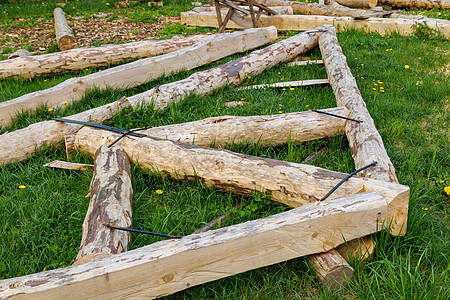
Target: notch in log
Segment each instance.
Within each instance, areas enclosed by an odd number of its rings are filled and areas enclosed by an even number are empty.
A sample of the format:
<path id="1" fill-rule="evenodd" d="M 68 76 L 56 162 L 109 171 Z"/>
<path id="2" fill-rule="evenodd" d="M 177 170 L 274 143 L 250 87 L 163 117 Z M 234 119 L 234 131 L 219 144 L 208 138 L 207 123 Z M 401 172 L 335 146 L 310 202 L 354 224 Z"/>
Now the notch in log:
<path id="1" fill-rule="evenodd" d="M 94 159 L 94 173 L 91 185 L 91 198 L 88 210 L 83 224 L 82 239 L 78 254 L 74 263 L 77 264 L 106 257 L 110 255 L 124 252 L 128 250 L 130 238 L 130 232 L 116 230 L 112 230 L 103 225 L 107 223 L 123 227 L 131 227 L 132 223 L 132 211 L 131 207 L 132 199 L 132 189 L 130 167 L 130 162 L 127 154 L 120 148 L 116 146 L 109 148 L 105 144 L 97 149 Z"/>
<path id="2" fill-rule="evenodd" d="M 78 47 L 77 41 L 73 34 L 71 29 L 67 23 L 64 12 L 61 8 L 58 7 L 54 9 L 54 13 L 55 31 L 58 47 L 62 51 L 73 49 Z"/>

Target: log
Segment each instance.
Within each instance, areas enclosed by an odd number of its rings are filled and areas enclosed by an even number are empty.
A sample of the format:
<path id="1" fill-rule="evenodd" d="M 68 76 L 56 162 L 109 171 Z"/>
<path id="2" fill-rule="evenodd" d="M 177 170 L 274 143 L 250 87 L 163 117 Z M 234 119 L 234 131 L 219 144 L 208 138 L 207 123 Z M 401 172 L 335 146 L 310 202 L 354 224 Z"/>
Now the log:
<path id="1" fill-rule="evenodd" d="M 272 10 L 278 14 L 285 15 L 293 15 L 294 13 L 293 9 L 290 5 L 286 5 L 284 6 L 280 5 L 280 6 L 271 7 L 271 11 Z M 216 11 L 216 7 L 214 6 L 200 6 L 202 7 L 197 7 L 192 9 L 193 12 L 201 13 L 206 12 Z M 223 8 L 221 8 L 221 14 L 226 14 L 227 10 L 229 9 Z M 249 6 L 237 6 L 245 10 L 249 10 Z M 259 12 L 260 9 L 257 7 L 253 7 L 255 13 Z M 262 10 L 261 14 L 269 15 L 268 14 L 265 10 Z"/>
<path id="2" fill-rule="evenodd" d="M 276 28 L 262 28 L 260 29 L 251 29 L 241 32 L 236 32 L 220 35 L 213 39 L 201 42 L 180 50 L 156 57 L 152 57 L 140 60 L 81 77 L 69 79 L 51 88 L 27 94 L 11 100 L 0 103 L 0 125 L 9 125 L 16 114 L 25 110 L 33 110 L 45 104 L 50 107 L 64 106 L 63 102 L 69 104 L 80 99 L 90 89 L 95 87 L 102 89 L 109 87 L 122 89 L 134 87 L 159 77 L 186 69 L 191 69 L 211 62 L 232 54 L 249 50 L 273 41 L 277 38 Z"/>
<path id="3" fill-rule="evenodd" d="M 281 31 L 292 30 L 303 31 L 327 24 L 333 24 L 341 31 L 347 30 L 348 28 L 362 30 L 369 32 L 375 31 L 381 34 L 388 34 L 396 32 L 401 35 L 409 35 L 413 34 L 417 24 L 422 24 L 426 23 L 430 28 L 440 31 L 443 37 L 450 38 L 450 24 L 448 21 L 428 18 L 419 20 L 399 18 L 370 18 L 366 20 L 356 20 L 350 17 L 338 17 L 314 15 L 286 15 L 264 16 L 262 15 L 259 22 L 260 26 L 274 26 Z M 213 13 L 204 13 L 200 14 L 189 12 L 181 12 L 181 23 L 186 25 L 210 27 L 217 27 L 217 16 Z M 233 28 L 240 29 L 241 27 L 230 20 L 227 24 L 227 28 Z"/>
<path id="4" fill-rule="evenodd" d="M 206 71 L 198 72 L 183 80 L 163 85 L 124 100 L 128 106 L 128 101 L 132 101 L 131 110 L 142 104 L 147 105 L 152 104 L 156 107 L 163 108 L 173 101 L 180 101 L 192 93 L 206 94 L 227 84 L 239 84 L 247 78 L 247 74 L 258 74 L 271 67 L 279 63 L 293 58 L 314 48 L 317 44 L 317 31 L 321 27 L 310 33 L 303 33 L 277 43 L 265 49 L 256 51 L 246 56 Z M 62 128 L 60 122 L 48 121 L 34 124 L 26 128 L 6 134 L 0 136 L 0 164 L 25 160 L 44 144 L 56 144 L 63 140 L 65 136 L 75 133 L 80 127 L 66 124 Z M 93 118 L 91 122 L 104 122 L 113 115 L 105 115 L 104 118 Z M 89 115 L 87 111 L 82 120 L 89 121 Z M 114 106 L 124 106 L 118 104 Z"/>
<path id="5" fill-rule="evenodd" d="M 191 94 L 206 94 L 227 84 L 235 85 L 239 85 L 250 75 L 256 75 L 261 73 L 266 69 L 282 62 L 290 60 L 299 55 L 307 52 L 313 49 L 316 45 L 317 35 L 322 29 L 322 27 L 318 27 L 313 30 L 305 32 L 281 41 L 263 49 L 255 51 L 246 56 L 227 63 L 209 70 L 196 73 L 185 79 L 177 82 L 165 84 L 140 94 L 128 98 L 134 108 L 142 104 L 146 105 L 151 104 L 157 109 L 162 109 L 174 102 L 179 102 L 187 96 Z"/>
<path id="6" fill-rule="evenodd" d="M 344 257 L 347 261 L 356 260 L 360 261 L 364 261 L 372 257 L 375 249 L 375 243 L 369 235 L 364 237 L 349 241 L 337 247 L 336 249 L 340 255 Z"/>
<path id="7" fill-rule="evenodd" d="M 369 9 L 374 7 L 377 6 L 378 0 L 334 0 L 338 3 L 344 6 L 345 6 L 353 8 L 362 8 Z"/>
<path id="8" fill-rule="evenodd" d="M 63 10 L 59 7 L 54 9 L 54 15 L 55 29 L 57 44 L 59 49 L 63 51 L 72 49 L 78 47 L 77 41 L 73 34 L 71 29 L 67 23 Z"/>
<path id="9" fill-rule="evenodd" d="M 398 183 L 394 167 L 387 153 L 380 135 L 377 130 L 359 90 L 355 79 L 352 75 L 351 71 L 347 64 L 345 55 L 338 43 L 335 29 L 332 25 L 328 25 L 329 29 L 319 36 L 319 45 L 322 55 L 330 83 L 334 92 L 338 106 L 344 106 L 349 109 L 351 118 L 357 118 L 363 122 L 346 122 L 346 133 L 354 160 L 357 168 L 362 167 L 374 161 L 377 161 L 377 165 L 361 174 L 367 177 L 390 182 Z M 394 217 L 394 222 L 391 230 L 397 235 L 404 235 L 406 231 L 408 208 L 408 199 L 406 198 L 403 203 L 398 203 L 404 209 L 399 209 L 397 213 Z"/>
<path id="10" fill-rule="evenodd" d="M 335 6 L 313 3 L 309 3 L 293 1 L 281 0 L 259 0 L 266 5 L 275 6 L 291 6 L 294 14 L 309 15 L 337 16 L 356 16 L 371 13 L 364 10 L 358 9 L 354 9 L 342 6 L 338 4 Z"/>
<path id="11" fill-rule="evenodd" d="M 29 51 L 25 49 L 20 49 L 16 51 L 15 52 L 8 56 L 8 60 L 5 60 L 0 62 L 0 63 L 4 62 L 8 62 L 11 63 L 11 61 L 9 61 L 9 59 L 17 58 L 22 57 L 27 57 L 32 55 L 33 54 Z M 15 61 L 17 61 L 16 59 Z"/>
<path id="12" fill-rule="evenodd" d="M 315 85 L 324 84 L 329 84 L 329 80 L 327 79 L 315 79 L 311 80 L 307 80 L 293 81 L 281 82 L 269 84 L 265 84 L 249 86 L 243 87 L 239 89 L 257 89 L 273 87 L 298 87 Z"/>
<path id="13" fill-rule="evenodd" d="M 307 257 L 307 261 L 312 265 L 315 271 L 317 276 L 322 283 L 329 288 L 333 290 L 337 290 L 348 287 L 348 282 L 351 282 L 353 279 L 353 274 L 354 270 L 342 256 L 336 250 L 332 249 L 319 255 L 312 255 Z"/>
<path id="14" fill-rule="evenodd" d="M 126 136 L 117 143 L 129 155 L 130 159 L 145 169 L 171 176 L 176 179 L 200 180 L 207 186 L 214 186 L 220 189 L 246 195 L 252 195 L 255 191 L 268 194 L 272 200 L 282 203 L 291 207 L 295 207 L 319 200 L 341 180 L 347 175 L 311 166 L 258 157 L 249 156 L 221 149 L 211 149 L 153 137 L 139 137 Z M 352 177 L 336 190 L 330 197 L 339 197 L 364 191 L 374 191 L 383 196 L 389 204 L 388 216 L 393 228 L 391 233 L 396 234 L 400 233 L 396 227 L 398 225 L 396 217 L 404 212 L 407 207 L 403 206 L 409 196 L 409 188 L 398 184 L 360 177 Z M 75 144 L 78 150 L 92 156 L 97 148 L 106 143 L 111 143 L 121 135 L 96 128 L 84 127 L 76 133 Z"/>
<path id="15" fill-rule="evenodd" d="M 217 35 L 197 35 L 185 38 L 164 40 L 153 40 L 115 45 L 108 45 L 91 48 L 80 48 L 59 52 L 20 58 L 13 61 L 0 61 L 0 78 L 7 78 L 11 77 L 16 78 L 21 77 L 26 79 L 31 78 L 60 74 L 79 71 L 89 68 L 95 68 L 107 66 L 131 59 L 144 58 L 165 54 L 190 46 L 198 42 L 209 40 Z"/>
<path id="16" fill-rule="evenodd" d="M 94 165 L 89 164 L 85 164 L 69 162 L 63 161 L 55 160 L 53 161 L 43 165 L 45 167 L 55 168 L 64 169 L 75 170 L 86 171 L 90 171 L 94 169 Z"/>
<path id="17" fill-rule="evenodd" d="M 297 143 L 329 137 L 338 134 L 342 133 L 345 126 L 345 120 L 308 111 L 283 114 L 244 117 L 238 116 L 226 116 L 212 117 L 197 121 L 151 128 L 140 132 L 150 136 L 164 139 L 173 140 L 183 143 L 206 147 L 222 147 L 228 144 L 249 142 L 258 144 L 265 147 L 281 145 L 289 141 L 293 143 Z M 347 111 L 341 108 L 323 109 L 324 111 L 344 116 L 347 116 Z"/>
<path id="18" fill-rule="evenodd" d="M 46 145 L 56 145 L 62 141 L 65 136 L 73 134 L 83 126 L 76 124 L 64 123 L 51 120 L 36 123 L 29 126 L 0 136 L 0 165 L 8 163 L 16 162 L 25 160 L 33 154 L 39 149 Z M 124 97 L 115 102 L 74 115 L 65 117 L 69 119 L 97 123 L 102 123 L 111 118 L 126 107 L 130 106 L 127 99 Z"/>
<path id="19" fill-rule="evenodd" d="M 102 258 L 127 251 L 129 246 L 130 238 L 130 232 L 118 230 L 112 230 L 103 225 L 106 223 L 121 227 L 132 227 L 132 196 L 133 192 L 131 180 L 131 169 L 129 159 L 127 155 L 120 147 L 114 146 L 110 148 L 105 144 L 96 151 L 94 158 L 94 172 L 90 187 L 91 193 L 91 197 L 89 205 L 83 225 L 81 244 L 74 265 Z"/>
<path id="20" fill-rule="evenodd" d="M 174 293 L 187 288 L 243 272 L 321 251 L 327 251 L 348 239 L 369 234 L 380 230 L 382 221 L 386 215 L 386 201 L 376 193 L 364 193 L 327 201 L 312 203 L 286 212 L 261 219 L 198 234 L 193 234 L 179 239 L 165 240 L 144 247 L 83 264 L 0 281 L 0 292 L 2 297 L 10 299 L 28 298 L 39 299 L 71 298 L 76 299 L 93 298 L 97 299 L 124 298 L 154 298 Z"/>
<path id="21" fill-rule="evenodd" d="M 303 61 L 296 61 L 288 63 L 288 66 L 301 66 L 315 64 L 323 64 L 323 60 L 307 60 Z"/>
<path id="22" fill-rule="evenodd" d="M 380 3 L 385 4 L 386 4 L 398 7 L 406 7 L 415 8 L 430 9 L 436 7 L 436 8 L 445 9 L 449 9 L 450 7 L 450 0 L 379 0 Z"/>

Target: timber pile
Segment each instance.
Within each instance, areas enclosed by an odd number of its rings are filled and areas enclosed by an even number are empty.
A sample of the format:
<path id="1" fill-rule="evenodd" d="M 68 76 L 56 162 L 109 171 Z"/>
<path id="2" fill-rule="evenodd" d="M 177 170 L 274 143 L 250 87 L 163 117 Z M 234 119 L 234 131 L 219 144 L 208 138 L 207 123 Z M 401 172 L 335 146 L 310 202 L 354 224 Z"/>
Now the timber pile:
<path id="1" fill-rule="evenodd" d="M 56 270 L 0 281 L 0 293 L 2 297 L 27 296 L 38 298 L 69 297 L 76 298 L 99 297 L 156 297 L 173 293 L 186 288 L 242 272 L 294 258 L 329 251 L 310 258 L 319 276 L 327 285 L 344 285 L 347 278 L 351 278 L 353 270 L 341 256 L 366 255 L 374 245 L 367 236 L 389 226 L 392 235 L 405 235 L 409 193 L 409 187 L 398 184 L 393 166 L 352 76 L 336 37 L 336 29 L 330 25 L 324 25 L 215 68 L 196 73 L 183 80 L 163 85 L 140 94 L 67 118 L 103 122 L 128 105 L 132 110 L 142 104 L 153 104 L 155 108 L 163 109 L 172 102 L 181 101 L 190 93 L 206 94 L 226 84 L 240 85 L 248 75 L 257 74 L 278 63 L 289 60 L 319 45 L 325 67 L 339 107 L 323 111 L 354 118 L 363 122 L 346 121 L 312 111 L 271 116 L 238 117 L 224 116 L 187 123 L 147 129 L 145 137 L 124 136 L 113 148 L 107 148 L 120 134 L 75 124 L 52 121 L 42 122 L 21 130 L 0 136 L 0 164 L 25 159 L 42 144 L 60 142 L 65 136 L 76 135 L 67 139 L 78 149 L 95 157 L 95 174 L 91 185 L 92 197 L 83 228 L 83 238 L 77 259 L 103 258 Z M 178 180 L 200 179 L 204 184 L 239 194 L 268 193 L 273 200 L 295 208 L 288 212 L 245 223 L 184 237 L 178 240 L 168 240 L 127 252 L 115 254 L 126 250 L 128 243 L 127 235 L 115 236 L 100 225 L 111 220 L 122 226 L 131 226 L 131 186 L 128 158 L 143 168 L 167 174 Z M 318 201 L 347 175 L 311 166 L 245 155 L 221 149 L 204 148 L 213 145 L 219 146 L 234 142 L 259 140 L 265 145 L 276 145 L 291 140 L 298 142 L 337 134 L 345 131 L 357 167 L 374 161 L 378 164 L 362 176 L 351 177 L 325 201 Z M 25 137 L 20 148 L 13 142 Z M 339 248 L 332 250 L 348 240 L 355 241 Z M 367 252 L 358 243 L 367 245 Z"/>
<path id="2" fill-rule="evenodd" d="M 294 12 L 302 15 L 277 15 L 271 16 L 261 15 L 259 22 L 260 26 L 274 26 L 279 30 L 285 31 L 290 30 L 305 31 L 326 24 L 332 24 L 340 30 L 346 30 L 349 28 L 368 31 L 369 32 L 373 31 L 383 34 L 388 34 L 396 32 L 402 35 L 411 35 L 414 31 L 417 24 L 425 24 L 429 27 L 438 31 L 446 38 L 450 38 L 450 21 L 430 18 L 425 18 L 422 16 L 408 16 L 395 13 L 394 11 L 377 13 L 371 10 L 355 9 L 340 5 L 327 5 L 312 3 L 305 3 L 293 1 L 277 0 L 264 0 L 261 2 L 269 6 L 272 5 L 292 6 Z M 187 25 L 211 27 L 217 27 L 218 21 L 217 16 L 214 12 L 206 11 L 199 13 L 195 11 L 190 11 L 181 13 L 181 22 Z M 225 27 L 230 28 L 243 28 L 242 26 L 230 20 Z M 250 23 L 250 17 L 246 15 L 243 19 Z M 381 18 L 384 16 L 389 16 L 389 18 Z"/>

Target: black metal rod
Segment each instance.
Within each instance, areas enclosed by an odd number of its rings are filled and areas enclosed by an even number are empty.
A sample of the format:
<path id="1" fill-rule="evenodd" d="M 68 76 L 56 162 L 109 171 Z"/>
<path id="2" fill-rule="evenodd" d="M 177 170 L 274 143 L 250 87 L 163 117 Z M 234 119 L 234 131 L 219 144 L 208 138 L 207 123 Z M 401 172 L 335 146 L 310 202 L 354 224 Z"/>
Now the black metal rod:
<path id="1" fill-rule="evenodd" d="M 115 226 L 116 225 L 106 224 L 105 222 L 104 226 L 108 227 L 108 228 L 126 231 L 137 233 L 145 234 L 150 235 L 167 238 L 173 238 L 178 239 L 182 238 L 181 236 L 177 236 L 164 234 L 145 231 L 130 228 Z"/>
<path id="2" fill-rule="evenodd" d="M 363 121 L 359 120 L 358 120 L 350 118 L 343 116 L 338 115 L 326 112 L 318 110 L 311 109 L 313 110 L 310 110 L 318 113 L 320 113 L 331 116 L 344 119 L 360 123 Z"/>
<path id="3" fill-rule="evenodd" d="M 121 129 L 105 125 L 81 121 L 68 119 L 62 118 L 55 118 L 52 120 L 63 122 L 78 124 L 107 130 L 118 133 L 122 133 L 123 134 L 128 132 L 128 131 Z M 147 137 L 147 135 L 133 132 L 130 133 L 130 135 L 138 137 Z"/>
<path id="4" fill-rule="evenodd" d="M 133 133 L 137 131 L 146 130 L 152 127 L 150 126 L 151 127 L 140 128 L 129 131 L 128 131 L 124 133 L 118 138 L 107 147 L 109 148 L 111 147 L 119 141 L 124 137 L 127 135 L 131 135 L 131 133 Z"/>
<path id="5" fill-rule="evenodd" d="M 361 168 L 349 174 L 343 179 L 334 187 L 322 198 L 318 201 L 322 201 L 326 199 L 338 188 L 346 181 L 353 176 L 358 173 L 364 170 L 377 164 L 377 162 L 374 162 Z"/>

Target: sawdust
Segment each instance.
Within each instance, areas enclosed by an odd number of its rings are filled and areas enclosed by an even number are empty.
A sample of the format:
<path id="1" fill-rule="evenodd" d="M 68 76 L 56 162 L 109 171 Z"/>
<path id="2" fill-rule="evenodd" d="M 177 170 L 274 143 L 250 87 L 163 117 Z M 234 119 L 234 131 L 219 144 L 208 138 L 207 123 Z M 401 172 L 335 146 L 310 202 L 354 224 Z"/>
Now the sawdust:
<path id="1" fill-rule="evenodd" d="M 87 46 L 98 46 L 104 44 L 121 43 L 125 43 L 158 38 L 157 32 L 165 27 L 166 24 L 170 24 L 179 23 L 180 18 L 166 16 L 160 17 L 159 21 L 154 23 L 135 23 L 124 17 L 112 20 L 108 14 L 101 14 L 96 17 L 94 16 L 88 19 L 78 18 L 76 17 L 72 20 L 68 20 L 69 27 L 71 27 L 80 47 Z M 25 48 L 31 51 L 44 52 L 55 43 L 54 25 L 53 21 L 48 21 L 36 20 L 41 23 L 31 27 L 10 27 L 6 31 L 0 27 L 0 38 L 3 52 Z"/>

